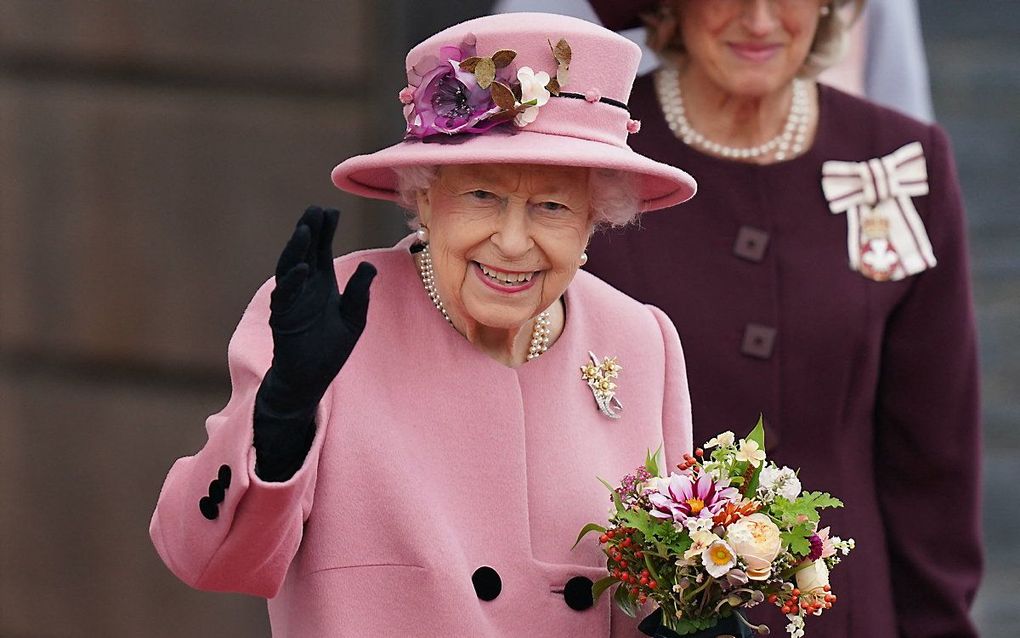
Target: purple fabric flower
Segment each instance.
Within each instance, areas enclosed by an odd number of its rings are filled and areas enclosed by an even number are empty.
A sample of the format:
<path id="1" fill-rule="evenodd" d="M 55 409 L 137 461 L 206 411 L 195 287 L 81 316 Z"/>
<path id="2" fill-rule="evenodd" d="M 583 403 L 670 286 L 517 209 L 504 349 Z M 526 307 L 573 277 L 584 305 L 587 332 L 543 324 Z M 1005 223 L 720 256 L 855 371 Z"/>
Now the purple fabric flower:
<path id="1" fill-rule="evenodd" d="M 457 46 L 441 47 L 439 58 L 429 56 L 408 70 L 409 85 L 413 90 L 413 100 L 405 112 L 408 125 L 406 137 L 424 137 L 438 133 L 452 134 L 461 133 L 482 133 L 499 123 L 485 120 L 500 110 L 492 98 L 490 89 L 481 89 L 473 74 L 460 69 L 459 62 L 475 55 L 475 46 L 472 39 Z M 506 69 L 501 69 L 496 78 L 505 83 L 508 79 Z"/>
<path id="2" fill-rule="evenodd" d="M 740 495 L 736 488 L 729 487 L 726 482 L 715 482 L 709 474 L 703 473 L 696 480 L 692 475 L 674 473 L 670 476 L 667 493 L 655 492 L 649 494 L 649 500 L 654 509 L 649 513 L 656 518 L 669 519 L 682 523 L 689 518 L 711 518 L 716 514 L 729 502 L 737 500 Z"/>

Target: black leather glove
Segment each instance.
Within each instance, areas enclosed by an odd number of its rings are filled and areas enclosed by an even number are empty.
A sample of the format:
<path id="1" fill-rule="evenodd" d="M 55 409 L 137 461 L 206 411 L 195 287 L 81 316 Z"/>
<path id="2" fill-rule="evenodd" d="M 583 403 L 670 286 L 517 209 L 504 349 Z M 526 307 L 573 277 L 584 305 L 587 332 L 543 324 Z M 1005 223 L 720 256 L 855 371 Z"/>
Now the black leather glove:
<path id="1" fill-rule="evenodd" d="M 339 215 L 337 210 L 311 207 L 304 212 L 280 257 L 276 269 L 276 287 L 271 294 L 269 319 L 274 347 L 272 364 L 261 384 L 256 397 L 254 419 L 257 476 L 268 481 L 288 480 L 301 466 L 314 438 L 314 413 L 327 388 L 351 354 L 365 327 L 370 286 L 377 270 L 366 262 L 360 263 L 340 295 L 333 266 L 332 243 Z"/>

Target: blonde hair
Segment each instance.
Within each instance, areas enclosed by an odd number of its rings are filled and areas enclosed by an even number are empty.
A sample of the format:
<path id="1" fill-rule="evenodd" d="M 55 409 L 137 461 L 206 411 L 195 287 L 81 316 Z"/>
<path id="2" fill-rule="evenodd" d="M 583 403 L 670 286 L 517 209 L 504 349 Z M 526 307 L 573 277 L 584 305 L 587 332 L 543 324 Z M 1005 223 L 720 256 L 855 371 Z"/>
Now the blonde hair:
<path id="1" fill-rule="evenodd" d="M 826 4 L 830 11 L 820 14 L 815 36 L 808 54 L 798 75 L 802 77 L 813 77 L 839 61 L 844 54 L 848 39 L 850 27 L 855 23 L 863 11 L 865 0 L 831 0 Z M 679 17 L 676 13 L 676 3 L 666 0 L 661 2 L 657 11 L 641 16 L 647 26 L 647 45 L 663 59 L 675 59 L 685 53 L 681 34 Z"/>
<path id="2" fill-rule="evenodd" d="M 637 178 L 633 173 L 605 168 L 589 168 L 589 192 L 594 223 L 596 227 L 616 227 L 625 226 L 635 220 L 640 210 L 641 199 L 638 194 Z M 438 177 L 439 166 L 431 165 L 414 165 L 392 168 L 397 178 L 398 203 L 408 212 L 408 225 L 414 230 L 420 226 L 417 207 L 417 194 L 428 189 Z"/>

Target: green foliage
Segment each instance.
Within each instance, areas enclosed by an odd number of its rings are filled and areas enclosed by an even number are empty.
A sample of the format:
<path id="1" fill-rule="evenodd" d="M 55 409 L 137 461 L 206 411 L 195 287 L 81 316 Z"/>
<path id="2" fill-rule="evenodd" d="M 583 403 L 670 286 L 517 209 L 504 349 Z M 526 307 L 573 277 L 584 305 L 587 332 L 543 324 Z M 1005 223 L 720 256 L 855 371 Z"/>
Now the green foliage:
<path id="1" fill-rule="evenodd" d="M 616 588 L 613 595 L 614 600 L 618 607 L 627 615 L 632 618 L 636 617 L 638 611 L 638 607 L 634 600 L 624 587 L 621 586 Z"/>
<path id="2" fill-rule="evenodd" d="M 810 546 L 809 537 L 813 534 L 814 530 L 813 526 L 810 522 L 806 522 L 796 525 L 788 531 L 781 532 L 781 539 L 785 547 L 794 554 L 800 556 L 807 556 L 810 552 Z"/>
<path id="3" fill-rule="evenodd" d="M 760 449 L 764 450 L 766 449 L 765 442 L 765 434 L 763 424 L 763 416 L 760 414 L 756 425 L 748 435 L 744 438 L 748 440 L 752 440 L 758 443 Z"/>
<path id="4" fill-rule="evenodd" d="M 593 583 L 592 589 L 593 599 L 596 603 L 605 590 L 607 589 L 615 583 L 620 581 L 611 576 L 606 576 Z"/>
<path id="5" fill-rule="evenodd" d="M 601 478 L 597 477 L 600 482 L 610 491 L 613 502 L 616 508 L 617 512 L 621 512 L 625 510 L 621 498 L 619 494 L 608 482 Z"/>
<path id="6" fill-rule="evenodd" d="M 579 542 L 587 535 L 593 531 L 603 533 L 607 530 L 604 527 L 594 523 L 589 523 L 583 527 L 578 536 L 572 548 L 576 547 Z"/>
<path id="7" fill-rule="evenodd" d="M 687 618 L 674 620 L 674 630 L 680 635 L 688 635 L 693 634 L 710 629 L 718 624 L 721 619 L 729 616 L 729 614 L 700 618 Z"/>
<path id="8" fill-rule="evenodd" d="M 805 492 L 792 501 L 778 496 L 771 506 L 771 514 L 777 521 L 778 525 L 782 531 L 781 536 L 784 546 L 792 553 L 799 556 L 807 556 L 810 552 L 810 545 L 809 538 L 814 533 L 816 525 L 820 517 L 817 511 L 819 509 L 843 507 L 842 502 L 826 493 L 816 492 Z"/>
<path id="9" fill-rule="evenodd" d="M 757 442 L 762 451 L 766 451 L 765 440 L 765 434 L 763 424 L 763 416 L 760 414 L 756 425 L 748 435 L 746 439 Z M 756 493 L 758 485 L 760 473 L 765 464 L 762 463 L 753 471 L 746 489 L 741 490 L 746 496 L 751 497 Z M 746 462 L 743 469 L 746 471 Z"/>
<path id="10" fill-rule="evenodd" d="M 661 445 L 653 452 L 646 452 L 645 469 L 653 476 L 659 476 L 659 471 L 658 458 L 663 446 Z"/>
<path id="11" fill-rule="evenodd" d="M 780 527 L 787 527 L 798 522 L 802 516 L 813 522 L 817 522 L 820 517 L 817 511 L 819 509 L 843 507 L 843 503 L 839 500 L 826 493 L 818 492 L 805 492 L 792 501 L 778 496 L 770 507 L 772 515 L 780 520 Z"/>

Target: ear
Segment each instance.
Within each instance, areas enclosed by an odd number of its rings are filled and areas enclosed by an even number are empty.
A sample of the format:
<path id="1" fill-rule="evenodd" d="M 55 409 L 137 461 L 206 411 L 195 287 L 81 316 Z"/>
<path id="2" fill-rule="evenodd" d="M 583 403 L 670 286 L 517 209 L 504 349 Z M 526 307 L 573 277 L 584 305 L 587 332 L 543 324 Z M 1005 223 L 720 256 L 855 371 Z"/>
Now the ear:
<path id="1" fill-rule="evenodd" d="M 431 206 L 430 189 L 424 189 L 418 191 L 416 194 L 416 200 L 418 216 L 420 223 L 425 226 L 429 225 L 431 218 L 432 210 Z"/>

